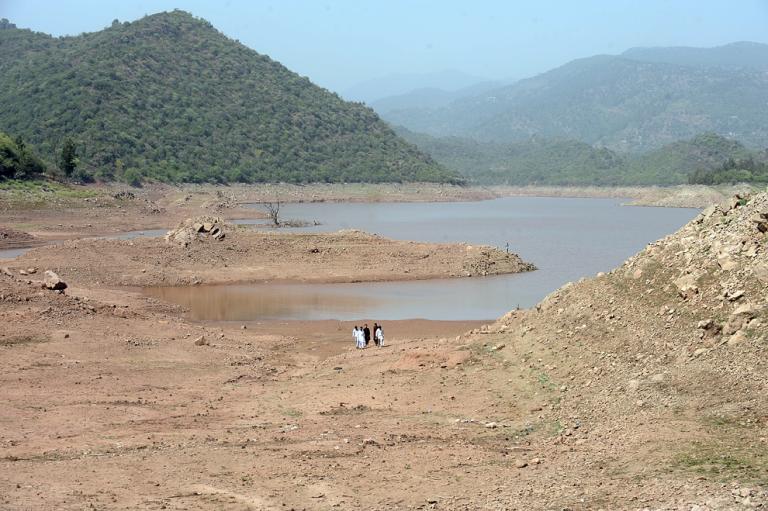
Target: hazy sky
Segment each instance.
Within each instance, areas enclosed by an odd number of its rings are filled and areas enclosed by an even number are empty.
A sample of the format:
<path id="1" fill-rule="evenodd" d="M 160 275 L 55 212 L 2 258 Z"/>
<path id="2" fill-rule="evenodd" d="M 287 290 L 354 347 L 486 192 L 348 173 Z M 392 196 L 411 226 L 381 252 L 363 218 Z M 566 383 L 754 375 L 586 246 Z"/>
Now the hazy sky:
<path id="1" fill-rule="evenodd" d="M 109 25 L 114 18 L 131 21 L 144 15 L 179 7 L 207 20 L 224 33 L 273 58 L 323 86 L 341 92 L 362 81 L 389 74 L 431 72 L 453 69 L 488 78 L 528 77 L 574 59 L 599 53 L 617 53 L 634 46 L 662 46 L 675 45 L 708 46 L 743 40 L 768 43 L 768 0 L 539 0 L 535 1 L 495 0 L 452 1 L 448 0 L 336 0 L 222 1 L 178 0 L 0 0 L 0 17 L 6 17 L 21 27 L 58 35 L 95 31 Z"/>

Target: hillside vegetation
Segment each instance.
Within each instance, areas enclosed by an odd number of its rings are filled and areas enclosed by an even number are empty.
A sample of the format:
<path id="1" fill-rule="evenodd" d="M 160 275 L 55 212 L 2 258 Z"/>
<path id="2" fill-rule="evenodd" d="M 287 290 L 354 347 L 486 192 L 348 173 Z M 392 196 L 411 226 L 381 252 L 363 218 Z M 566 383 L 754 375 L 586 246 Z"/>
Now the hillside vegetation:
<path id="1" fill-rule="evenodd" d="M 768 146 L 768 129 L 764 121 L 768 116 L 768 78 L 763 64 L 768 60 L 768 45 L 751 44 L 748 51 L 709 49 L 693 51 L 632 50 L 621 56 L 602 55 L 576 60 L 540 75 L 470 97 L 461 99 L 441 108 L 407 108 L 381 112 L 386 120 L 414 131 L 437 136 L 458 136 L 486 142 L 511 142 L 526 141 L 533 137 L 571 139 L 624 152 L 642 152 L 658 149 L 667 144 L 693 137 L 702 132 L 711 132 L 741 140 L 749 147 L 760 148 Z M 737 52 L 741 57 L 728 69 L 720 65 Z"/>
<path id="2" fill-rule="evenodd" d="M 0 179 L 27 179 L 35 177 L 42 173 L 46 170 L 46 166 L 33 152 L 24 142 L 19 136 L 15 139 L 0 131 Z"/>
<path id="3" fill-rule="evenodd" d="M 16 28 L 7 22 L 0 25 L 0 127 L 33 143 L 47 161 L 56 161 L 69 138 L 75 144 L 72 157 L 81 171 L 105 180 L 146 177 L 168 181 L 211 182 L 237 181 L 344 182 L 454 181 L 456 177 L 399 137 L 366 106 L 347 102 L 268 58 L 221 34 L 207 22 L 180 11 L 152 15 L 132 23 L 115 22 L 103 31 L 72 37 L 57 38 Z"/>
<path id="4" fill-rule="evenodd" d="M 643 154 L 626 154 L 572 140 L 536 138 L 519 142 L 484 142 L 458 137 L 435 137 L 411 132 L 403 128 L 398 128 L 398 133 L 431 155 L 440 163 L 466 177 L 469 181 L 480 184 L 540 185 L 670 185 L 687 183 L 714 184 L 741 182 L 765 182 L 765 164 L 768 160 L 768 153 L 749 151 L 740 143 L 712 133 L 705 133 L 688 140 L 676 142 Z"/>

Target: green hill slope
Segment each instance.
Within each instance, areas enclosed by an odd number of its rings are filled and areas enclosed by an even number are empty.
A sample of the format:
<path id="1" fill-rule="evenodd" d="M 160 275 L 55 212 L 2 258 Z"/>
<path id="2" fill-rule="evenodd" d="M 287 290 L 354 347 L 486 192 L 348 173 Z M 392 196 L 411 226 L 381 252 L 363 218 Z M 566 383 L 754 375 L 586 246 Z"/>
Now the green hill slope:
<path id="1" fill-rule="evenodd" d="M 507 142 L 529 140 L 532 136 L 572 139 L 625 152 L 643 152 L 708 131 L 736 138 L 753 147 L 766 147 L 768 140 L 768 74 L 757 68 L 727 69 L 633 60 L 629 58 L 603 55 L 577 60 L 538 76 L 470 98 L 458 100 L 443 108 L 404 109 L 383 113 L 384 118 L 393 124 L 436 136 L 458 136 L 485 141 Z"/>
<path id="2" fill-rule="evenodd" d="M 274 61 L 222 35 L 208 23 L 181 11 L 152 15 L 132 23 L 115 23 L 103 31 L 74 37 L 56 38 L 3 24 L 0 33 L 0 129 L 20 135 L 34 144 L 45 158 L 54 162 L 67 136 L 75 140 L 80 166 L 108 180 L 128 170 L 164 180 L 201 181 L 381 182 L 392 181 L 451 181 L 456 177 L 399 137 L 371 110 L 359 104 L 346 102 Z"/>

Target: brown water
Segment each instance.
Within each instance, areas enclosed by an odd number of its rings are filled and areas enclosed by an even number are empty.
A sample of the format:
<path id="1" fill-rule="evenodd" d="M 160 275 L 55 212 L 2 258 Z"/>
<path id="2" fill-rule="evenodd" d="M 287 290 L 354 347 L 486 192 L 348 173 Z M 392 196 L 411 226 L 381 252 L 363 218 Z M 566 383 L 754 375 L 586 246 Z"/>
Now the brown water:
<path id="1" fill-rule="evenodd" d="M 151 295 L 188 307 L 193 318 L 204 320 L 243 321 L 265 319 L 297 319 L 301 320 L 374 318 L 384 320 L 412 319 L 457 320 L 493 319 L 517 307 L 530 307 L 564 283 L 614 268 L 646 245 L 678 229 L 697 214 L 695 209 L 625 207 L 613 199 L 535 198 L 522 197 L 463 203 L 322 203 L 287 204 L 280 210 L 284 219 L 317 220 L 322 224 L 297 230 L 316 232 L 355 228 L 397 239 L 484 244 L 510 249 L 538 266 L 539 271 L 509 276 L 382 283 L 326 284 L 265 284 L 153 289 L 146 291 Z"/>

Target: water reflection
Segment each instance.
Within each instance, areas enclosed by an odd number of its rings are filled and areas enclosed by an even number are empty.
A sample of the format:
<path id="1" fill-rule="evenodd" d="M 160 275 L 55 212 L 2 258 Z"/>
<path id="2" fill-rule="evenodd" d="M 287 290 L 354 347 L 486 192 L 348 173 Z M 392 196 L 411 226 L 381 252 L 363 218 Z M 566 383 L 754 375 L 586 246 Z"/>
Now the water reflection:
<path id="1" fill-rule="evenodd" d="M 254 285 L 227 285 L 144 289 L 145 293 L 160 299 L 181 305 L 190 310 L 192 319 L 222 321 L 245 321 L 259 319 L 356 319 L 362 317 L 366 311 L 377 310 L 395 305 L 397 300 L 392 297 L 379 297 L 374 285 L 368 284 L 258 284 Z"/>

